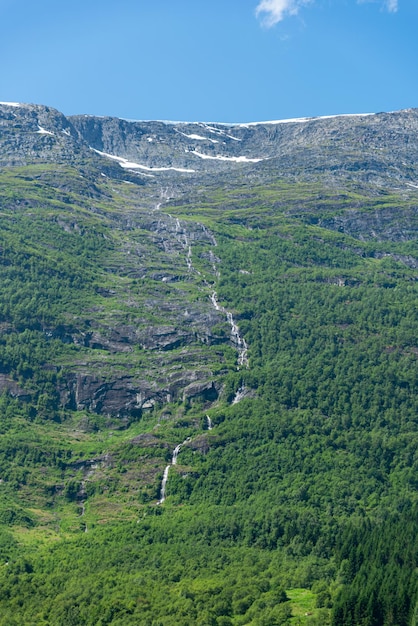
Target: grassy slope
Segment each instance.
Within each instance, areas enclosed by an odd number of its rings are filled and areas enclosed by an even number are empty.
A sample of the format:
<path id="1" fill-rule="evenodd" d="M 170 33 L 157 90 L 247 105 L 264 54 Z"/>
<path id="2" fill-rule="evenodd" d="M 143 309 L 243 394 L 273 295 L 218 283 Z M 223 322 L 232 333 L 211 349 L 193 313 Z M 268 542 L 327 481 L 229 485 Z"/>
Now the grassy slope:
<path id="1" fill-rule="evenodd" d="M 104 329 L 144 308 L 144 302 L 162 288 L 151 280 L 141 285 L 133 307 L 125 297 L 137 288 L 136 278 L 121 270 L 124 246 L 141 244 L 144 262 L 157 264 L 146 229 L 120 230 L 121 218 L 138 208 L 137 190 L 97 182 L 96 197 L 88 200 L 75 172 L 65 171 L 71 193 L 48 189 L 48 173 L 25 169 L 12 175 L 3 173 L 2 244 L 4 281 L 2 302 L 14 304 L 3 312 L 5 373 L 34 394 L 30 403 L 2 400 L 2 559 L 2 624 L 245 624 L 328 623 L 330 600 L 345 581 L 338 558 L 338 538 L 343 528 L 365 519 L 378 520 L 409 507 L 416 499 L 414 460 L 416 445 L 416 271 L 386 254 L 417 255 L 415 241 L 360 241 L 317 225 L 323 220 L 354 208 L 366 214 L 382 206 L 407 210 L 410 199 L 387 197 L 382 201 L 305 185 L 216 191 L 202 202 L 169 206 L 170 214 L 206 224 L 216 235 L 221 277 L 216 286 L 221 300 L 235 314 L 250 346 L 250 370 L 236 372 L 230 351 L 223 347 L 220 357 L 230 363 L 229 374 L 223 366 L 224 395 L 213 408 L 177 403 L 159 408 L 122 430 L 95 414 L 57 411 L 51 391 L 55 382 L 39 365 L 71 366 L 78 360 L 120 369 L 140 358 L 142 371 L 159 369 L 153 354 L 117 355 L 45 340 L 44 327 L 73 324 L 82 330 L 86 311 L 99 307 L 95 320 Z M 175 445 L 189 436 L 199 445 L 184 446 L 171 473 L 166 504 L 156 507 L 162 471 Z M 164 298 L 175 299 L 180 288 L 192 300 L 208 296 L 199 279 L 170 287 Z M 207 274 L 204 244 L 193 245 L 193 265 Z M 230 406 L 235 390 L 244 383 L 254 396 Z M 218 348 L 205 350 L 212 370 L 220 356 Z M 146 432 L 156 437 L 139 445 L 132 438 Z M 116 293 L 111 299 L 98 295 L 97 286 Z M 213 431 L 205 431 L 207 411 L 215 424 Z M 17 211 L 19 197 L 30 203 Z"/>

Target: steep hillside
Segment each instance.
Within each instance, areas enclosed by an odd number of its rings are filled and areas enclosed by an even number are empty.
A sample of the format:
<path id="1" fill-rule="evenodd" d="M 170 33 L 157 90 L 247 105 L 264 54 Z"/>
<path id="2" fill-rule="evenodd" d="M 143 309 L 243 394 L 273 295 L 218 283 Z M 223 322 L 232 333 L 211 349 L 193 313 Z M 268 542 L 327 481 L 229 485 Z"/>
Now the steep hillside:
<path id="1" fill-rule="evenodd" d="M 85 116 L 67 118 L 46 106 L 0 104 L 0 424 L 2 443 L 0 454 L 0 624 L 192 626 L 302 624 L 409 626 L 416 623 L 417 397 L 417 218 L 418 196 L 417 111 L 237 125 L 140 122 Z"/>

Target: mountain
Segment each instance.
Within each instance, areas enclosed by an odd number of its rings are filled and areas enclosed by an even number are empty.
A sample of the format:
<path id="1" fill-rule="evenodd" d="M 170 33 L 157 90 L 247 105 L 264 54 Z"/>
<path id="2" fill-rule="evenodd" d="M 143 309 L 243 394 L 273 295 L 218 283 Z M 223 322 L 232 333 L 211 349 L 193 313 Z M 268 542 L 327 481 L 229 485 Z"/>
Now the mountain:
<path id="1" fill-rule="evenodd" d="M 196 123 L 135 121 L 84 115 L 66 117 L 49 107 L 0 103 L 2 114 L 2 164 L 6 165 L 48 162 L 58 159 L 68 162 L 78 161 L 89 156 L 89 149 L 107 156 L 108 161 L 118 163 L 125 169 L 133 170 L 142 175 L 170 173 L 198 174 L 229 171 L 232 164 L 253 164 L 254 176 L 258 175 L 264 179 L 270 176 L 296 176 L 308 180 L 327 174 L 334 181 L 349 179 L 382 186 L 402 186 L 416 179 L 417 148 L 414 139 L 418 126 L 418 108 L 390 113 L 333 116 L 243 124 Z"/>
<path id="2" fill-rule="evenodd" d="M 416 528 L 417 302 L 418 110 L 241 124 L 135 121 L 89 116 L 66 116 L 46 106 L 0 102 L 0 425 L 2 440 L 0 455 L 0 624 L 99 624 L 180 625 L 366 624 L 408 626 L 417 622 L 417 535 Z"/>
<path id="3" fill-rule="evenodd" d="M 346 178 L 378 184 L 403 184 L 416 178 L 417 151 L 413 137 L 417 131 L 418 117 L 417 109 L 397 113 L 304 119 L 262 123 L 230 125 L 197 123 L 191 124 L 152 122 L 139 122 L 82 116 L 69 118 L 85 140 L 96 150 L 128 160 L 133 167 L 182 168 L 197 172 L 224 171 L 233 163 L 260 163 L 255 170 L 264 181 L 267 176 L 274 178 L 279 170 L 281 175 L 311 180 L 320 174 L 323 178 L 325 171 L 336 179 Z"/>

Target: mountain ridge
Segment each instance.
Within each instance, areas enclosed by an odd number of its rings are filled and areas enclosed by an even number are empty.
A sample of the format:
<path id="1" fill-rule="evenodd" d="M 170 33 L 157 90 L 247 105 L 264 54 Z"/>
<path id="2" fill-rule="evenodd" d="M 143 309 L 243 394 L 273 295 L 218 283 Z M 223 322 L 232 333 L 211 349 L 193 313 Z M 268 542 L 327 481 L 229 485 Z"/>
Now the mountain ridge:
<path id="1" fill-rule="evenodd" d="M 353 626 L 414 626 L 418 614 L 417 451 L 418 153 L 418 110 L 238 128 L 214 124 L 175 125 L 81 116 L 67 118 L 49 107 L 0 105 L 0 602 L 0 623 L 9 626 L 180 626 Z"/>
<path id="2" fill-rule="evenodd" d="M 26 132 L 25 154 L 18 157 L 23 164 L 32 152 L 35 159 L 41 158 L 50 159 L 59 153 L 64 158 L 71 159 L 71 150 L 79 153 L 79 157 L 86 157 L 88 148 L 93 148 L 99 156 L 119 164 L 122 168 L 143 178 L 157 173 L 167 175 L 172 171 L 188 174 L 209 174 L 229 171 L 230 166 L 248 167 L 253 176 L 267 176 L 264 163 L 275 171 L 290 177 L 314 178 L 326 172 L 330 180 L 341 181 L 352 180 L 374 185 L 393 186 L 394 180 L 413 183 L 418 179 L 416 144 L 411 142 L 411 134 L 418 133 L 418 109 L 408 109 L 389 113 L 340 115 L 231 125 L 185 122 L 127 121 L 121 118 L 99 117 L 89 115 L 65 116 L 51 108 L 40 105 L 0 105 L 9 115 L 5 122 L 9 124 L 20 117 Z M 19 146 L 2 141 L 3 164 L 7 152 L 16 159 Z M 340 160 L 340 150 L 344 151 L 344 165 Z M 36 136 L 30 139 L 29 132 Z"/>
<path id="3" fill-rule="evenodd" d="M 340 117 L 349 117 L 377 115 L 379 113 L 347 113 L 318 116 L 313 116 L 294 118 L 285 118 L 277 120 L 266 120 L 246 122 L 215 122 L 206 120 L 196 120 L 192 121 L 184 120 L 154 119 L 141 119 L 127 118 L 119 116 L 105 115 L 99 115 L 84 113 L 70 114 L 65 117 L 76 117 L 80 116 L 106 119 L 118 119 L 133 123 L 154 122 L 161 122 L 167 124 L 172 124 L 176 125 L 185 124 L 209 124 L 227 126 L 249 126 L 261 124 L 273 124 L 308 121 L 319 119 L 328 119 Z M 0 101 L 0 105 L 12 107 L 16 108 L 21 107 L 41 107 L 46 105 L 36 103 L 14 102 Z M 390 111 L 388 113 L 413 111 L 413 108 L 407 108 L 396 111 Z"/>

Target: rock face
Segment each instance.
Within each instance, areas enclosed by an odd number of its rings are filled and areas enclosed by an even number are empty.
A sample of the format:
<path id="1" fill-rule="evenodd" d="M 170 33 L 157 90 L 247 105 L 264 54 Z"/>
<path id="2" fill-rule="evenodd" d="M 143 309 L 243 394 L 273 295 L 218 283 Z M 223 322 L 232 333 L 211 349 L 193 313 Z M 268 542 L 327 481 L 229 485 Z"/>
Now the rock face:
<path id="1" fill-rule="evenodd" d="M 189 385 L 184 389 L 183 396 L 183 400 L 193 400 L 199 398 L 208 401 L 214 401 L 218 398 L 219 394 L 219 387 L 213 382 L 205 382 L 201 383 L 193 383 Z"/>
<path id="2" fill-rule="evenodd" d="M 165 388 L 141 379 L 136 374 L 130 374 L 128 369 L 127 374 L 113 375 L 111 380 L 107 381 L 98 373 L 81 372 L 68 375 L 62 382 L 60 390 L 61 405 L 67 408 L 80 411 L 86 410 L 95 413 L 123 418 L 142 415 L 143 411 L 152 410 L 156 405 L 160 405 L 180 399 L 184 402 L 192 402 L 199 400 L 205 403 L 212 403 L 219 397 L 220 385 L 212 380 L 195 380 L 199 376 L 187 372 L 169 381 Z M 11 392 L 12 387 L 3 387 Z"/>
<path id="3" fill-rule="evenodd" d="M 368 183 L 381 184 L 417 180 L 418 145 L 415 138 L 418 132 L 418 109 L 391 113 L 304 119 L 295 121 L 232 125 L 192 123 L 135 122 L 111 118 L 98 118 L 87 116 L 77 116 L 68 118 L 86 142 L 98 151 L 119 157 L 135 165 L 150 168 L 182 168 L 197 173 L 223 171 L 245 167 L 262 178 L 279 174 L 303 178 L 314 178 L 327 172 L 330 179 L 351 179 Z"/>
<path id="4" fill-rule="evenodd" d="M 0 165 L 25 165 L 29 163 L 56 162 L 71 162 L 86 155 L 88 148 L 84 142 L 80 140 L 79 133 L 64 115 L 52 108 L 38 105 L 24 105 L 16 106 L 0 105 Z"/>
<path id="5" fill-rule="evenodd" d="M 0 165 L 22 165 L 35 162 L 72 163 L 93 160 L 116 176 L 136 174 L 138 181 L 152 175 L 159 178 L 176 177 L 179 185 L 198 176 L 226 172 L 251 171 L 251 176 L 264 180 L 271 179 L 280 175 L 310 180 L 327 175 L 329 181 L 353 180 L 367 184 L 394 186 L 394 184 L 416 183 L 418 176 L 418 109 L 368 115 L 348 115 L 264 123 L 229 125 L 198 123 L 171 123 L 152 121 L 130 121 L 117 118 L 102 118 L 83 115 L 66 117 L 50 107 L 23 104 L 18 106 L 0 104 Z"/>
<path id="6" fill-rule="evenodd" d="M 381 241 L 408 241 L 416 239 L 418 227 L 418 206 L 412 206 L 407 209 L 400 208 L 395 212 L 390 208 L 384 208 L 373 213 L 367 214 L 363 212 L 352 210 L 343 215 L 320 222 L 321 226 L 346 233 L 361 240 L 373 239 L 377 239 Z"/>
<path id="7" fill-rule="evenodd" d="M 14 380 L 4 374 L 0 374 L 0 394 L 5 392 L 9 393 L 13 397 L 21 399 L 30 399 L 30 394 L 19 386 Z"/>

